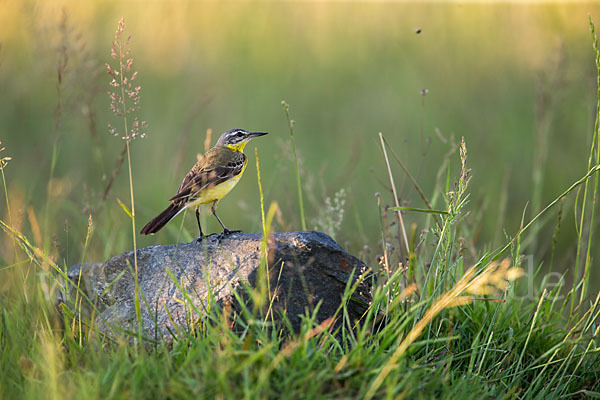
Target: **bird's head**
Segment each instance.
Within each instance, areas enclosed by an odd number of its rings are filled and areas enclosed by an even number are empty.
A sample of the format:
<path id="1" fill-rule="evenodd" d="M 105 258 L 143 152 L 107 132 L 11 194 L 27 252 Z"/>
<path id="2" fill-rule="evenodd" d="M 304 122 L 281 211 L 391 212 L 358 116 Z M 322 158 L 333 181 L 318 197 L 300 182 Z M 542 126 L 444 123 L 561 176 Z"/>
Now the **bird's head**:
<path id="1" fill-rule="evenodd" d="M 225 146 L 230 148 L 236 151 L 243 151 L 244 147 L 252 138 L 265 135 L 268 133 L 266 132 L 250 132 L 243 129 L 231 129 L 222 134 L 218 141 L 217 140 L 216 146 Z"/>

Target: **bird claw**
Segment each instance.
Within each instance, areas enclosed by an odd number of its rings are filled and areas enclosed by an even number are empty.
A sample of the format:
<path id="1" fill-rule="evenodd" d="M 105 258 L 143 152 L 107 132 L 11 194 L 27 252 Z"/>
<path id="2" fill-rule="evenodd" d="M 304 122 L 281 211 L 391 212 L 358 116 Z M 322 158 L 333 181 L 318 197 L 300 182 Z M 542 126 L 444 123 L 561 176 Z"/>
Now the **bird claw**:
<path id="1" fill-rule="evenodd" d="M 228 236 L 232 234 L 240 233 L 243 231 L 239 230 L 231 230 L 225 229 L 219 236 L 218 234 L 218 239 L 221 240 L 225 239 Z"/>
<path id="2" fill-rule="evenodd" d="M 214 233 L 209 235 L 204 235 L 199 237 L 194 241 L 197 243 L 201 243 L 205 240 L 209 241 L 209 242 L 213 241 L 217 241 L 221 239 L 222 235 Z"/>
<path id="3" fill-rule="evenodd" d="M 221 234 L 217 234 L 215 233 L 208 235 L 203 235 L 195 239 L 195 243 L 201 243 L 206 239 L 207 239 L 211 242 L 214 238 L 218 241 L 219 241 L 232 234 L 241 233 L 243 232 L 240 230 L 231 230 L 225 229 Z"/>
<path id="4" fill-rule="evenodd" d="M 228 229 L 224 229 L 220 236 L 223 237 L 228 236 L 232 234 L 238 233 L 242 233 L 242 231 L 240 230 L 233 230 L 233 231 Z"/>

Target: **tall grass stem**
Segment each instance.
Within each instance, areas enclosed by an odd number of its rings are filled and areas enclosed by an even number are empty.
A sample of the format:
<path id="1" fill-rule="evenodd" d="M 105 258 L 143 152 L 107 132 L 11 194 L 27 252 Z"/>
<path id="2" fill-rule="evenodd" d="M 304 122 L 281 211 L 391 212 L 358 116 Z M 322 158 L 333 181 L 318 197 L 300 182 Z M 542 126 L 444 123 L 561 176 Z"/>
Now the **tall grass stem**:
<path id="1" fill-rule="evenodd" d="M 284 109 L 290 133 L 290 138 L 295 165 L 296 178 L 300 215 L 302 230 L 306 231 L 307 227 L 303 202 L 302 188 L 301 184 L 300 175 L 300 169 L 297 156 L 294 134 L 294 130 L 293 128 L 295 121 L 290 118 L 289 109 L 289 105 L 284 101 L 282 101 L 282 105 Z"/>
<path id="2" fill-rule="evenodd" d="M 388 158 L 384 139 L 381 132 L 379 132 L 379 136 L 389 177 L 393 195 L 396 207 L 400 207 L 400 204 L 396 189 L 396 187 Z M 404 244 L 407 257 L 410 253 L 410 248 L 402 215 L 402 211 L 398 211 L 397 214 L 399 222 L 399 228 Z"/>

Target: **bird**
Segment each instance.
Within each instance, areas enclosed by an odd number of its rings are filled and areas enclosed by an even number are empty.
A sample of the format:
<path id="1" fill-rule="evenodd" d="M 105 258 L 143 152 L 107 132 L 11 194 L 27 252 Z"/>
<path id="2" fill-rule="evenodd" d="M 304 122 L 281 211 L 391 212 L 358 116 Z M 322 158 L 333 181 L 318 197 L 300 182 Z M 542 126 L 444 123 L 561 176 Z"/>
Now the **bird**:
<path id="1" fill-rule="evenodd" d="M 229 230 L 217 215 L 216 210 L 218 202 L 232 190 L 242 176 L 247 164 L 247 158 L 243 151 L 247 143 L 253 138 L 266 135 L 268 132 L 252 132 L 242 129 L 230 129 L 222 134 L 215 145 L 201 157 L 184 178 L 176 194 L 169 199 L 171 204 L 143 227 L 140 233 L 144 235 L 154 234 L 164 227 L 168 222 L 185 209 L 189 207 L 194 207 L 200 235 L 198 241 L 204 238 L 199 216 L 199 205 L 212 203 L 211 211 L 223 228 L 223 236 L 238 232 Z"/>

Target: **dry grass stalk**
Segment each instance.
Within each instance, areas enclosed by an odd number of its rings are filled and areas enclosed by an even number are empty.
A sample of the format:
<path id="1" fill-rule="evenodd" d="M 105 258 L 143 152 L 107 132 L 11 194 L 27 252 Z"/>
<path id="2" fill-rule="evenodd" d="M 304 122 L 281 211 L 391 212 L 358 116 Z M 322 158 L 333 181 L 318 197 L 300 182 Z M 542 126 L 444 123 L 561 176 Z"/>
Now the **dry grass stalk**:
<path id="1" fill-rule="evenodd" d="M 396 188 L 389 161 L 387 154 L 385 143 L 381 131 L 379 135 L 386 164 L 392 190 L 396 206 L 396 207 L 400 207 L 400 204 L 396 190 Z M 410 248 L 401 212 L 397 212 L 398 219 L 400 224 L 400 230 L 402 234 L 402 237 L 407 255 L 410 254 Z"/>

